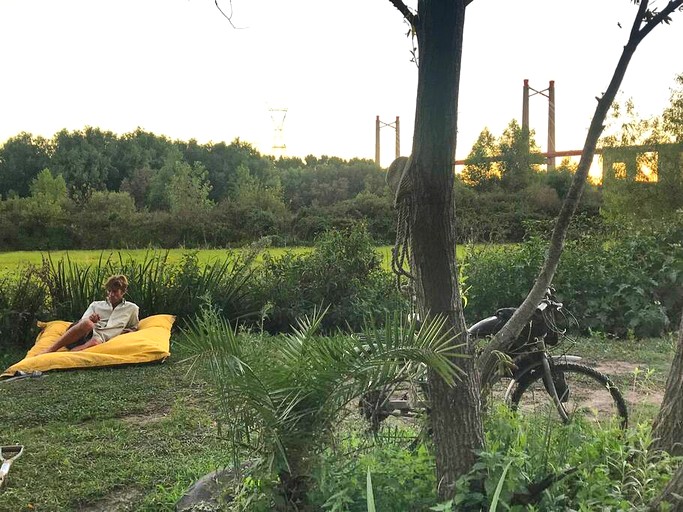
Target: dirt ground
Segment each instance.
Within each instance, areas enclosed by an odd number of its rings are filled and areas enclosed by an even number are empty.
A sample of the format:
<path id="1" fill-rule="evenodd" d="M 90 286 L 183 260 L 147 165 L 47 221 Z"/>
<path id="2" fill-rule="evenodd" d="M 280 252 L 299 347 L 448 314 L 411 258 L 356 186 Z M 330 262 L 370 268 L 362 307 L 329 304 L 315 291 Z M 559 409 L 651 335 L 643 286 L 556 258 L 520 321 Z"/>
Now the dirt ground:
<path id="1" fill-rule="evenodd" d="M 632 381 L 632 385 L 626 386 L 620 386 L 620 390 L 629 405 L 640 404 L 646 404 L 657 405 L 661 404 L 664 394 L 664 390 L 647 384 L 646 377 L 639 377 L 639 369 L 641 374 L 643 370 L 642 366 L 634 363 L 619 361 L 603 361 L 594 366 L 598 371 L 612 378 L 619 377 L 627 377 Z"/>

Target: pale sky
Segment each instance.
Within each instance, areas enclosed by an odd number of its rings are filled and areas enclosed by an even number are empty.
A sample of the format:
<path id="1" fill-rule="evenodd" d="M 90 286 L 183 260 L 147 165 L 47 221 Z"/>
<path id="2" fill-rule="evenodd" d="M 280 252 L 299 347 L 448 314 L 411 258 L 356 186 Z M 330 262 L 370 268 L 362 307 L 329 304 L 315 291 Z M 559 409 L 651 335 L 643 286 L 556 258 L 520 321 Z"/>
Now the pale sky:
<path id="1" fill-rule="evenodd" d="M 269 108 L 288 109 L 282 132 L 289 156 L 321 155 L 374 158 L 375 116 L 388 123 L 401 118 L 401 154 L 409 154 L 412 142 L 417 71 L 410 59 L 410 40 L 405 36 L 407 26 L 389 0 L 232 0 L 234 30 L 210 0 L 0 0 L 0 143 L 22 131 L 49 137 L 63 128 L 74 131 L 92 125 L 121 135 L 138 127 L 173 139 L 229 142 L 238 137 L 270 155 L 276 129 Z M 626 39 L 637 7 L 629 0 L 475 0 L 467 9 L 459 109 L 457 159 L 464 158 L 484 126 L 498 137 L 513 118 L 521 122 L 523 79 L 528 78 L 532 87 L 541 91 L 554 79 L 556 94 L 556 149 L 581 149 L 596 104 L 595 97 L 605 90 Z M 659 114 L 667 106 L 676 75 L 683 72 L 683 13 L 676 12 L 671 25 L 657 27 L 638 48 L 622 86 L 621 100 L 632 97 L 642 118 Z M 530 124 L 543 151 L 546 147 L 548 101 L 537 95 L 530 100 Z M 382 166 L 388 166 L 394 156 L 394 131 L 382 128 Z M 225 12 L 231 10 L 228 0 L 218 0 Z"/>

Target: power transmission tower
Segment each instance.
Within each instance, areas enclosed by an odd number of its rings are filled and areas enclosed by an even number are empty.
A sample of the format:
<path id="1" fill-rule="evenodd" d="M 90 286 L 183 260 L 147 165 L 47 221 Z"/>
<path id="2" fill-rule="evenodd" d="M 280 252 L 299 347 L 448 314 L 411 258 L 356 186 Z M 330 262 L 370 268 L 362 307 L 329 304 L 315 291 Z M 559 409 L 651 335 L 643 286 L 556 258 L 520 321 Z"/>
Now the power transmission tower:
<path id="1" fill-rule="evenodd" d="M 274 129 L 272 150 L 273 156 L 284 156 L 286 152 L 286 146 L 284 136 L 284 124 L 288 109 L 286 108 L 269 108 L 269 110 Z"/>
<path id="2" fill-rule="evenodd" d="M 525 78 L 523 90 L 523 104 L 522 127 L 523 134 L 527 142 L 528 148 L 529 136 L 529 98 L 535 94 L 539 94 L 547 98 L 549 102 L 548 119 L 548 125 L 547 170 L 550 171 L 555 169 L 555 95 L 554 80 L 549 81 L 549 87 L 541 91 L 538 91 L 529 86 L 529 80 Z"/>
<path id="3" fill-rule="evenodd" d="M 383 127 L 390 127 L 395 129 L 395 158 L 398 158 L 400 155 L 400 121 L 399 116 L 396 116 L 395 122 L 391 123 L 387 123 L 381 122 L 379 116 L 376 116 L 376 128 L 375 161 L 378 166 L 380 165 L 380 129 Z"/>

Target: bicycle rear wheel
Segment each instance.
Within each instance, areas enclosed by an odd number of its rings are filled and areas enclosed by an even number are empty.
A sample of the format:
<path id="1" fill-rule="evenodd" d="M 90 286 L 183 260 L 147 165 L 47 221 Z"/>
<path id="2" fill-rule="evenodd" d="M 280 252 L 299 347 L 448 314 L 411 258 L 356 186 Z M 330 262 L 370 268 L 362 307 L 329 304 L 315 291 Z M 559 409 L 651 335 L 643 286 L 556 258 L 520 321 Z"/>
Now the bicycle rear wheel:
<path id="1" fill-rule="evenodd" d="M 619 390 L 608 377 L 592 368 L 580 364 L 564 362 L 554 364 L 552 368 L 553 379 L 560 399 L 570 421 L 579 419 L 604 427 L 615 426 L 626 428 L 628 419 L 626 404 Z M 535 371 L 520 379 L 510 395 L 510 407 L 522 414 L 532 414 L 538 417 L 542 415 L 560 420 L 560 415 L 543 382 L 542 371 Z"/>

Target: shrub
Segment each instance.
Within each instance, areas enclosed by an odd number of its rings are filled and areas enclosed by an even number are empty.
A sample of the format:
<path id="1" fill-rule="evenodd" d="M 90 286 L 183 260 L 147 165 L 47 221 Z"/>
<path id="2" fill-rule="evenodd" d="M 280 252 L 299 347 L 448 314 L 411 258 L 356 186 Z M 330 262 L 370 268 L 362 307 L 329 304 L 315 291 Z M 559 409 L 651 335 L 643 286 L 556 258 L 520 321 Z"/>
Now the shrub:
<path id="1" fill-rule="evenodd" d="M 368 444 L 369 439 L 358 435 L 350 435 L 341 441 L 336 448 L 327 450 L 321 457 L 320 469 L 314 476 L 316 484 L 310 500 L 324 510 L 344 510 L 350 512 L 366 512 L 366 476 L 368 469 L 372 476 L 372 488 L 377 510 L 401 512 L 426 509 L 437 501 L 436 484 L 433 455 L 423 444 L 414 450 L 408 449 L 409 441 L 401 431 L 394 431 L 395 438 L 386 440 L 378 439 L 378 444 Z M 349 457 L 349 453 L 357 453 L 358 457 Z"/>
<path id="2" fill-rule="evenodd" d="M 471 472 L 458 481 L 454 499 L 449 503 L 437 505 L 433 455 L 424 445 L 415 450 L 406 449 L 411 432 L 403 429 L 385 429 L 380 437 L 372 439 L 358 434 L 348 434 L 322 454 L 318 472 L 314 474 L 316 484 L 310 500 L 323 510 L 366 511 L 366 471 L 370 469 L 374 496 L 378 510 L 397 511 L 424 510 L 509 510 L 513 511 L 620 510 L 644 510 L 666 483 L 679 461 L 662 453 L 650 450 L 650 427 L 641 425 L 627 431 L 602 428 L 592 423 L 578 423 L 550 428 L 547 418 L 529 416 L 521 417 L 502 406 L 493 409 L 485 419 L 485 446 Z M 528 492 L 530 484 L 539 482 L 550 475 L 565 475 L 539 496 L 536 504 L 513 504 L 514 499 Z"/>
<path id="3" fill-rule="evenodd" d="M 319 461 L 318 455 L 329 443 L 331 435 L 349 412 L 349 404 L 365 394 L 395 384 L 398 377 L 411 380 L 428 368 L 450 385 L 460 376 L 455 365 L 452 332 L 444 328 L 446 317 L 432 319 L 417 331 L 414 323 L 406 324 L 399 316 L 388 317 L 383 329 L 369 324 L 362 335 L 325 337 L 318 334 L 324 311 L 299 319 L 291 334 L 271 338 L 240 334 L 213 310 L 204 310 L 183 332 L 182 342 L 193 364 L 194 371 L 207 376 L 215 390 L 216 409 L 220 415 L 220 422 L 237 460 L 245 449 L 252 459 L 258 459 L 252 474 L 267 477 L 277 475 L 280 489 L 278 494 L 295 505 L 294 510 L 306 509 L 312 488 L 311 474 Z M 403 484 L 391 475 L 377 481 L 397 492 Z M 381 472 L 381 461 L 376 465 Z"/>
<path id="4" fill-rule="evenodd" d="M 403 307 L 403 299 L 396 289 L 391 274 L 382 270 L 380 257 L 375 250 L 375 244 L 362 224 L 345 231 L 330 230 L 316 240 L 314 252 L 306 254 L 286 253 L 282 256 L 274 257 L 266 254 L 262 265 L 257 271 L 256 295 L 259 304 L 270 312 L 264 322 L 264 327 L 271 332 L 287 331 L 296 318 L 312 312 L 314 308 L 329 308 L 323 322 L 323 329 L 327 331 L 338 328 L 360 329 L 365 318 L 371 317 L 381 320 L 387 312 Z"/>
<path id="5" fill-rule="evenodd" d="M 675 319 L 683 304 L 683 213 L 674 218 L 657 224 L 622 226 L 618 237 L 598 230 L 589 230 L 583 237 L 576 234 L 567 241 L 554 281 L 558 295 L 572 313 L 577 317 L 582 328 L 623 336 L 631 334 L 642 337 L 659 335 L 675 326 Z M 483 250 L 470 250 L 466 258 L 469 291 L 466 315 L 470 322 L 492 314 L 498 307 L 515 306 L 523 300 L 537 274 L 543 259 L 546 243 L 540 236 L 534 236 L 521 245 Z"/>
<path id="6" fill-rule="evenodd" d="M 661 453 L 648 450 L 651 441 L 649 427 L 643 426 L 627 430 L 601 428 L 593 423 L 574 423 L 549 430 L 545 418 L 533 417 L 520 418 L 502 406 L 488 416 L 485 427 L 485 447 L 471 473 L 459 481 L 454 510 L 460 510 L 468 506 L 488 507 L 497 485 L 503 481 L 499 501 L 505 504 L 505 509 L 514 511 L 531 510 L 555 511 L 576 510 L 644 510 L 668 480 L 678 461 Z M 534 509 L 520 504 L 510 507 L 514 495 L 527 492 L 530 483 L 540 481 L 549 475 L 566 475 L 542 494 Z M 485 494 L 471 487 L 471 483 L 484 478 Z"/>
<path id="7" fill-rule="evenodd" d="M 29 267 L 13 275 L 3 276 L 0 280 L 0 353 L 8 349 L 24 348 L 30 345 L 37 331 L 36 320 L 46 313 L 46 292 L 36 277 L 34 268 Z"/>
<path id="8" fill-rule="evenodd" d="M 103 298 L 103 283 L 110 274 L 123 273 L 129 278 L 128 298 L 140 306 L 142 317 L 161 313 L 174 314 L 182 321 L 192 318 L 206 304 L 217 309 L 227 320 L 234 321 L 250 314 L 255 317 L 257 309 L 250 297 L 253 261 L 258 251 L 248 251 L 242 256 L 227 252 L 226 258 L 204 266 L 199 265 L 196 252 L 186 252 L 179 263 L 169 262 L 167 252 L 148 252 L 142 260 L 137 261 L 120 253 L 105 260 L 102 256 L 96 264 L 79 264 L 68 258 L 54 260 L 48 254 L 39 268 L 31 267 L 0 279 L 0 332 L 3 344 L 0 348 L 21 348 L 30 345 L 37 331 L 36 320 L 78 320 L 91 302 Z"/>

